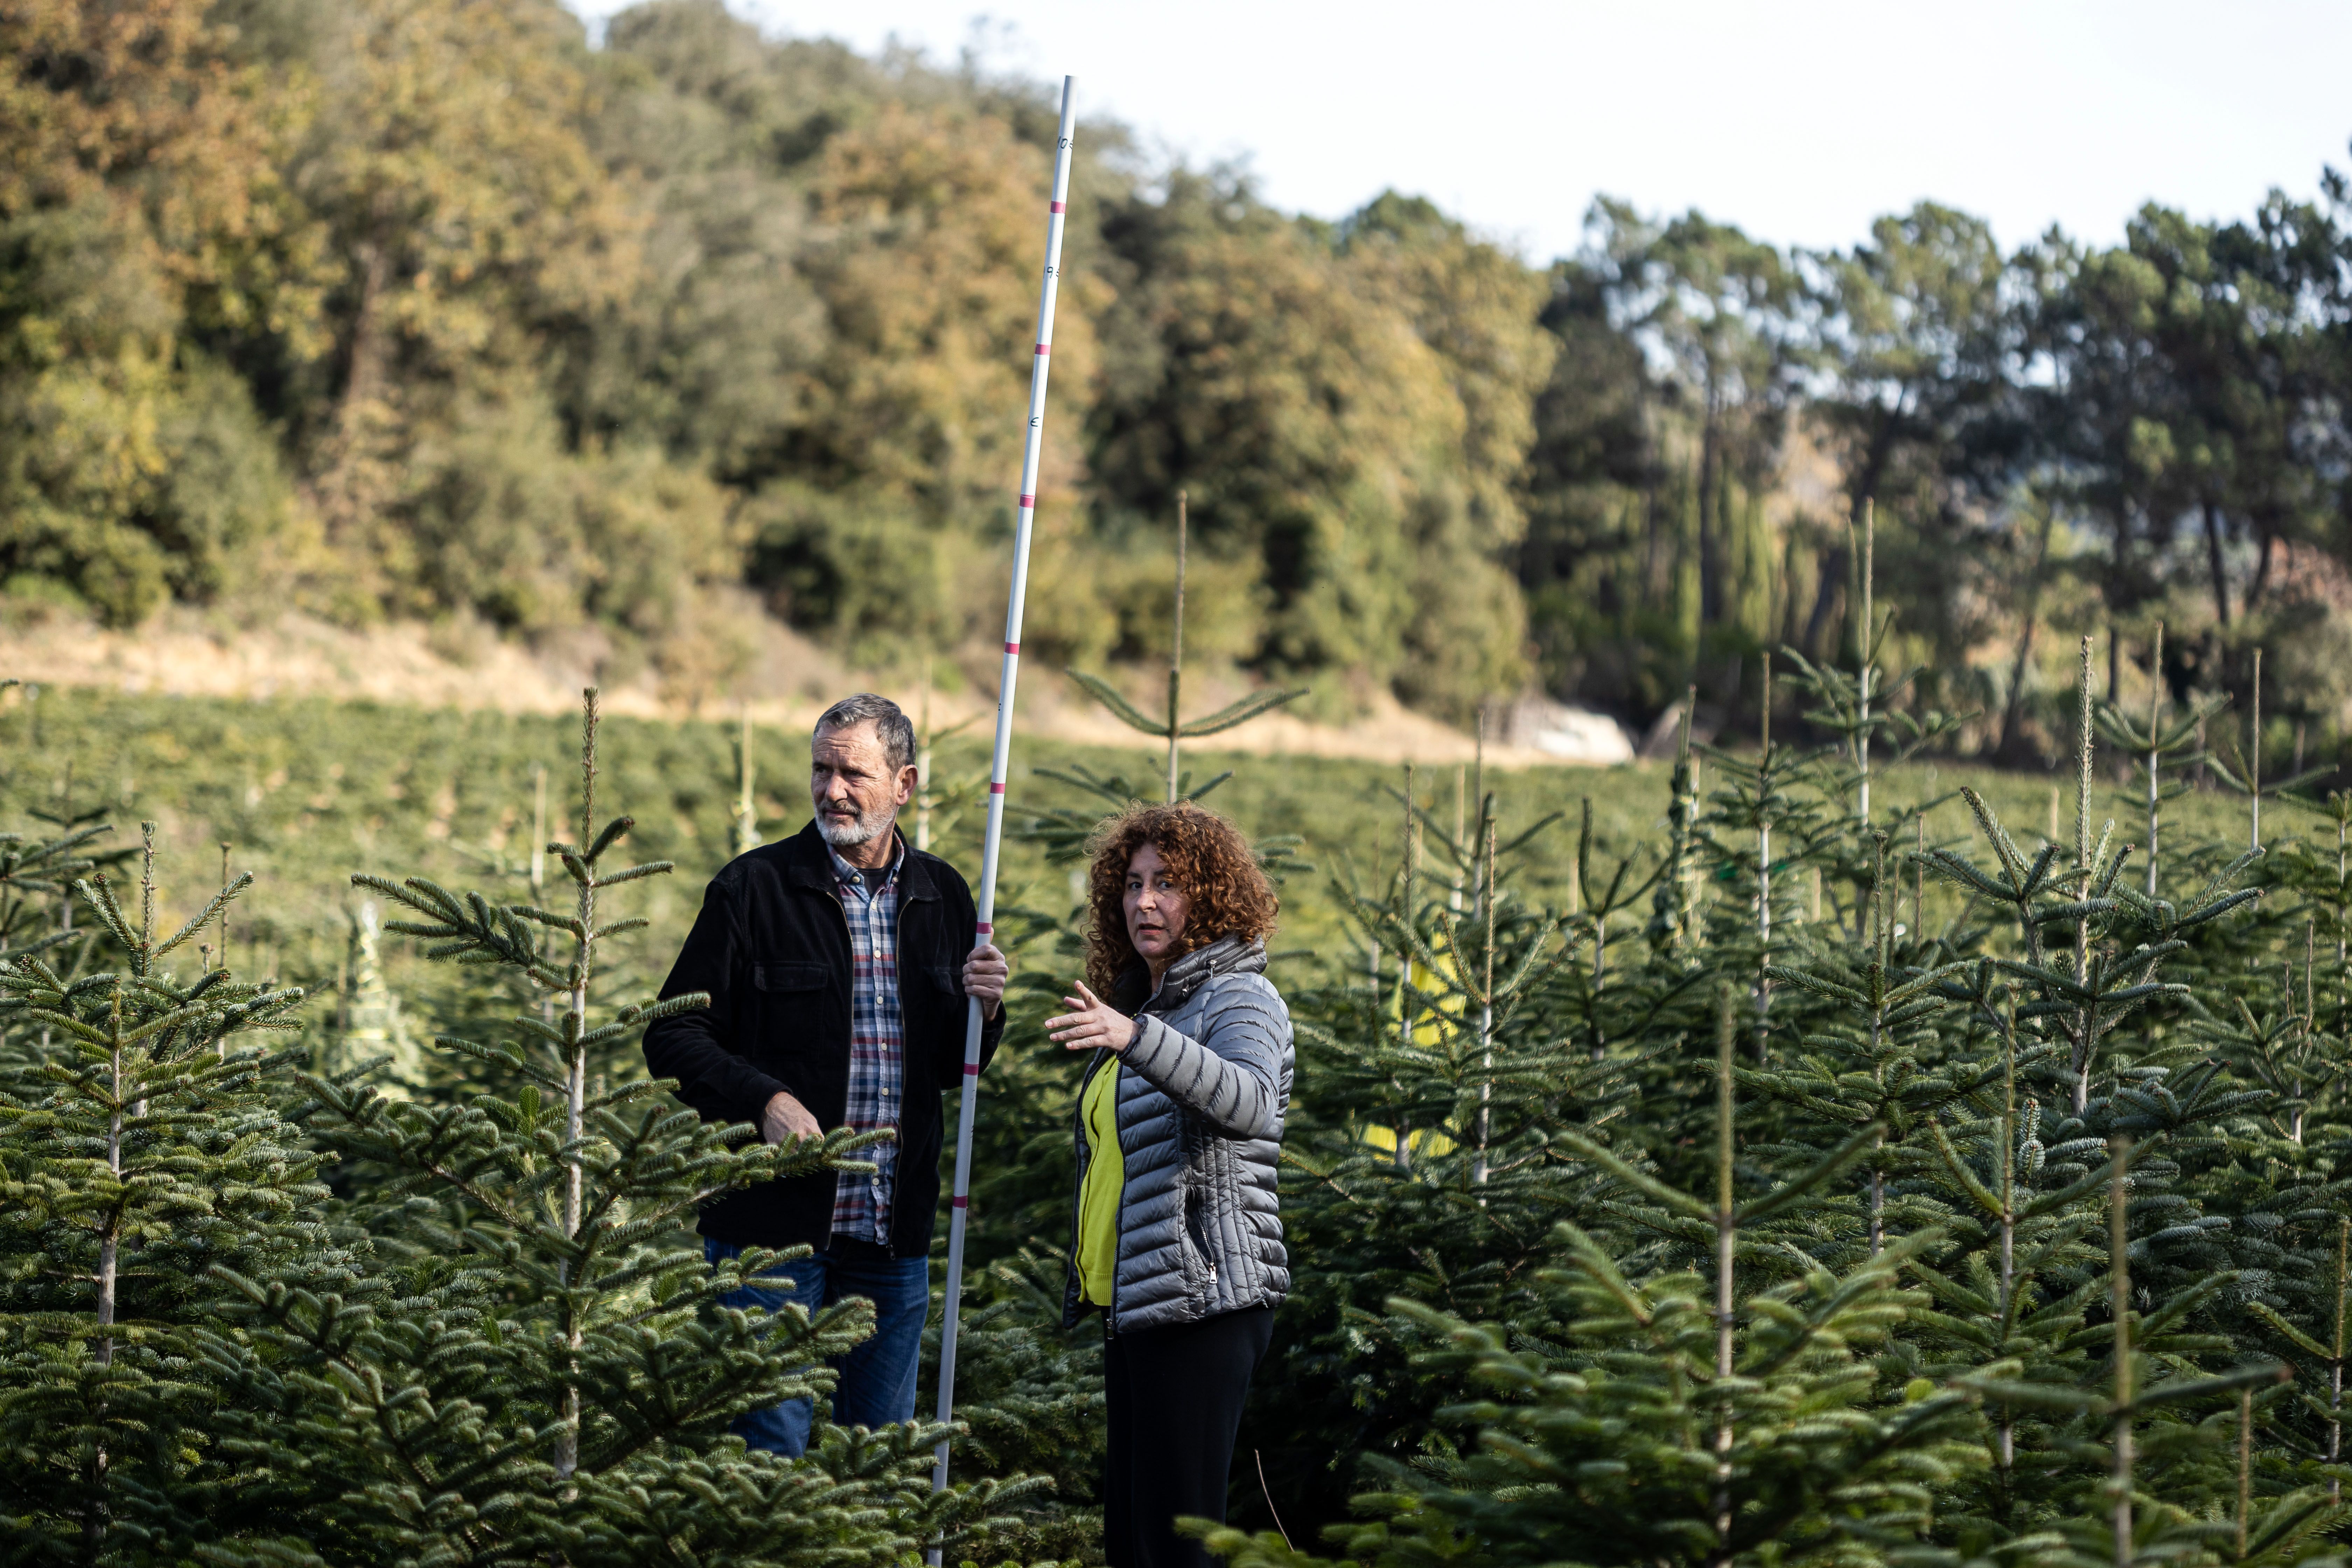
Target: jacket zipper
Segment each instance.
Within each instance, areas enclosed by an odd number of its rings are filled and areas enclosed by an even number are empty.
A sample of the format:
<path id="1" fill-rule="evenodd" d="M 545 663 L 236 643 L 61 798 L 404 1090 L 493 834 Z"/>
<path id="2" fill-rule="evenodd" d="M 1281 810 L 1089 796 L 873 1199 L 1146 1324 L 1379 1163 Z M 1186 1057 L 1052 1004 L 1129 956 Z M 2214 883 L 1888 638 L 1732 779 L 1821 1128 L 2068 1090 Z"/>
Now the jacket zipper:
<path id="1" fill-rule="evenodd" d="M 1210 1232 L 1212 1216 L 1198 1206 L 1210 1195 L 1196 1184 L 1187 1195 L 1186 1204 L 1187 1233 L 1193 1237 L 1206 1270 L 1207 1284 L 1213 1288 L 1218 1280 L 1218 1267 Z M 1208 1160 L 1208 1152 L 1205 1146 L 1201 1152 L 1203 1164 Z M 1199 1222 L 1197 1231 L 1192 1225 L 1197 1215 Z"/>
<path id="2" fill-rule="evenodd" d="M 1187 1236 L 1195 1237 L 1195 1244 L 1206 1270 L 1206 1283 L 1213 1288 L 1217 1281 L 1217 1265 L 1213 1249 L 1210 1245 L 1205 1222 L 1196 1234 L 1193 1229 L 1196 1199 L 1202 1194 L 1189 1189 L 1185 1194 L 1185 1229 Z M 1165 1009 L 1161 1016 L 1183 1006 L 1201 983 L 1201 979 L 1194 979 L 1181 994 L 1171 995 L 1166 992 L 1164 975 L 1162 982 L 1138 1014 L 1150 1010 L 1152 1004 L 1165 1000 Z M 1179 1156 L 1191 1163 L 1181 1133 L 1178 1142 Z M 1180 1128 L 1187 1113 L 1180 1107 L 1176 1107 Z"/>

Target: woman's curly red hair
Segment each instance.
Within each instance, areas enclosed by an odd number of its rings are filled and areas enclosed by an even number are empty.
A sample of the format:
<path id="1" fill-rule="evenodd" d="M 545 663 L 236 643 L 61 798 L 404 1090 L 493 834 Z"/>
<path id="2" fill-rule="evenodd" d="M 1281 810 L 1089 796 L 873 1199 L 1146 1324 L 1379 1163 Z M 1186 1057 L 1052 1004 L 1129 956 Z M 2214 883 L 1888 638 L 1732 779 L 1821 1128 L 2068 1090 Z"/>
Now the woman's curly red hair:
<path id="1" fill-rule="evenodd" d="M 1137 805 L 1106 820 L 1093 839 L 1088 893 L 1087 980 L 1096 994 L 1111 1001 L 1122 979 L 1139 963 L 1139 956 L 1128 935 L 1123 903 L 1126 875 L 1133 855 L 1146 844 L 1154 846 L 1189 904 L 1177 953 L 1195 951 L 1228 935 L 1260 941 L 1275 931 L 1279 900 L 1240 833 L 1229 822 L 1189 802 L 1173 805 Z"/>

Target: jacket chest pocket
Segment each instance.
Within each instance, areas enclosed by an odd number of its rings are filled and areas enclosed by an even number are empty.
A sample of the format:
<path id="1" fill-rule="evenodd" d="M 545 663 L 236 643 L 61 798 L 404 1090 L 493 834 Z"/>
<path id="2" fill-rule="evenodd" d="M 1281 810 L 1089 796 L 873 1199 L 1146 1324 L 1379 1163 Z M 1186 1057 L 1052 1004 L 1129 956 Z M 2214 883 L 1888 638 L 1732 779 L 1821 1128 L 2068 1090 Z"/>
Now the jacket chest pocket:
<path id="1" fill-rule="evenodd" d="M 846 1035 L 849 1026 L 847 988 L 833 966 L 805 960 L 756 961 L 751 967 L 754 1030 L 744 1047 L 747 1057 L 793 1083 L 798 1094 L 820 1120 L 840 1116 L 839 1086 L 846 1079 Z"/>
<path id="2" fill-rule="evenodd" d="M 832 977 L 830 969 L 822 963 L 801 961 L 780 961 L 755 963 L 752 967 L 753 989 L 763 994 L 791 994 L 817 992 L 828 986 Z"/>

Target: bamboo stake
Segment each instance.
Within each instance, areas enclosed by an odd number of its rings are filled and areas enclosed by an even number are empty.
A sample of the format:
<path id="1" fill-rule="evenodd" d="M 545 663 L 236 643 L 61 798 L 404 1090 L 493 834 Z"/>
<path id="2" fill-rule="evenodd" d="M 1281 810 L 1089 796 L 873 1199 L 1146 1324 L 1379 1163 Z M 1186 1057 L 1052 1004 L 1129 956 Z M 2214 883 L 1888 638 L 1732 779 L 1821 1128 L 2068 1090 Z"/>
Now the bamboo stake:
<path id="1" fill-rule="evenodd" d="M 543 763 L 534 764 L 534 792 L 532 845 L 528 867 L 532 907 L 544 909 L 546 858 L 548 845 L 548 769 Z M 543 990 L 538 998 L 541 1022 L 552 1029 L 555 1016 L 554 993 Z M 347 1003 L 343 1028 L 350 1027 Z"/>
<path id="2" fill-rule="evenodd" d="M 1485 837 L 1488 817 L 1488 805 L 1484 787 L 1484 752 L 1486 734 L 1487 703 L 1482 699 L 1477 711 L 1471 795 L 1478 815 L 1473 845 Z M 1471 911 L 1475 917 L 1480 907 L 1480 900 L 1485 895 L 1485 884 L 1481 881 L 1473 848 Z"/>
<path id="3" fill-rule="evenodd" d="M 1464 889 L 1459 865 L 1466 840 L 1466 770 L 1457 763 L 1454 851 L 1457 863 L 1456 874 L 1454 878 L 1449 902 L 1450 912 L 1460 913 L 1464 907 Z"/>
<path id="4" fill-rule="evenodd" d="M 547 769 L 544 763 L 533 763 L 534 789 L 532 843 L 530 858 L 529 876 L 534 907 L 543 907 L 547 839 Z"/>
<path id="5" fill-rule="evenodd" d="M 755 777 L 752 750 L 752 727 L 746 703 L 740 711 L 739 751 L 739 788 L 736 815 L 736 854 L 745 854 L 759 845 L 756 811 L 754 800 Z M 927 843 L 918 841 L 918 848 L 928 848 Z M 925 837 L 919 825 L 919 840 Z"/>
<path id="6" fill-rule="evenodd" d="M 917 813 L 916 848 L 927 853 L 930 847 L 932 806 L 931 781 L 934 749 L 934 734 L 931 720 L 932 680 L 930 664 L 926 662 L 919 737 L 917 757 L 918 775 L 916 798 Z"/>
<path id="7" fill-rule="evenodd" d="M 2093 638 L 2084 636 L 2079 647 L 2075 835 L 2075 894 L 2077 900 L 2087 900 L 2092 882 L 2091 845 L 2089 821 L 2093 763 L 2092 693 Z M 2085 1005 L 2076 1010 L 2074 1102 L 2077 1116 L 2085 1110 L 2095 1042 L 2096 1014 Z M 2089 935 L 2087 916 L 2078 916 L 2074 923 L 2074 980 L 2078 989 L 2087 985 Z"/>
<path id="8" fill-rule="evenodd" d="M 1884 906 L 1886 841 L 1885 834 L 1874 832 L 1874 858 L 1864 931 L 1870 943 L 1874 996 L 1868 1036 L 1872 1076 L 1883 1090 L 1885 1084 L 1885 1066 L 1881 1055 L 1886 1016 L 1883 984 L 1893 910 Z M 1883 1132 L 1874 1140 L 1868 1194 L 1868 1246 L 1870 1257 L 1876 1258 L 1884 1247 L 1885 1166 L 1882 1159 L 1885 1142 Z"/>
<path id="9" fill-rule="evenodd" d="M 1865 498 L 1864 510 L 1862 587 L 1863 610 L 1860 662 L 1858 755 L 1860 766 L 1859 815 L 1865 824 L 1871 817 L 1871 789 L 1869 710 L 1873 689 L 1874 658 L 1874 498 Z"/>
<path id="10" fill-rule="evenodd" d="M 2113 1317 L 2115 1361 L 2113 1392 L 2115 1415 L 2113 1460 L 2113 1534 L 2115 1568 L 2131 1568 L 2133 1554 L 2132 1487 L 2134 1468 L 2134 1436 L 2131 1411 L 2134 1392 L 2129 1329 L 2130 1289 L 2128 1270 L 2126 1206 L 2128 1184 L 2126 1172 L 2131 1151 L 2130 1138 L 2118 1137 L 2110 1184 L 2111 1312 Z"/>
<path id="11" fill-rule="evenodd" d="M 562 1213 L 566 1237 L 576 1241 L 583 1217 L 583 1170 L 580 1150 L 587 1094 L 584 1044 L 588 990 L 594 951 L 597 886 L 590 859 L 587 869 L 577 873 L 574 946 L 566 1014 L 561 1025 L 565 1059 L 565 1170 Z M 576 1303 L 568 1299 L 564 1307 L 567 1379 L 564 1389 L 563 1425 L 558 1436 L 555 1469 L 567 1481 L 577 1468 L 582 1420 L 581 1393 L 577 1378 L 580 1353 L 584 1344 L 584 1324 Z M 600 710 L 598 689 L 584 689 L 582 752 L 583 802 L 578 853 L 585 857 L 596 840 L 593 798 Z M 572 1278 L 568 1260 L 559 1265 L 559 1283 L 568 1286 Z"/>
<path id="12" fill-rule="evenodd" d="M 2251 1436 L 2252 1422 L 2252 1390 L 2247 1387 L 2241 1391 L 2238 1439 L 2237 1506 L 2235 1527 L 2235 1558 L 2242 1562 L 2247 1552 L 2249 1515 L 2251 1507 Z"/>
<path id="13" fill-rule="evenodd" d="M 2166 684 L 2162 666 L 2164 624 L 2159 620 L 2156 627 L 2151 657 L 2153 679 L 2148 730 L 2149 748 L 2147 758 L 2147 896 L 2152 900 L 2158 896 L 2158 855 L 2159 816 L 2158 772 L 2161 755 L 2158 748 Z"/>
<path id="14" fill-rule="evenodd" d="M 152 952 L 153 938 L 155 888 L 153 870 L 155 826 L 154 823 L 142 823 L 142 923 L 141 938 L 142 954 Z M 148 1113 L 148 1100 L 143 1095 L 133 1102 L 131 1113 L 134 1119 L 143 1121 Z M 225 1042 L 216 1042 L 216 1048 L 225 1058 Z"/>
<path id="15" fill-rule="evenodd" d="M 1495 904 L 1491 887 L 1496 843 L 1495 828 L 1491 822 L 1486 824 L 1484 872 L 1482 900 L 1485 918 L 1484 977 L 1479 994 L 1480 1006 L 1478 1030 L 1482 1068 L 1477 1121 L 1477 1146 L 1473 1175 L 1474 1184 L 1486 1185 L 1489 1177 L 1489 1141 L 1493 1063 Z"/>
<path id="16" fill-rule="evenodd" d="M 1690 846 L 1697 817 L 1697 798 L 1693 781 L 1692 733 L 1696 704 L 1696 684 L 1686 687 L 1677 747 L 1676 765 L 1672 784 L 1675 793 L 1671 814 L 1671 877 L 1661 883 L 1661 896 L 1669 898 L 1673 921 L 1672 944 L 1678 952 L 1688 940 L 1691 907 Z"/>
<path id="17" fill-rule="evenodd" d="M 1721 1002 L 1717 1075 L 1717 1095 L 1716 1313 L 1717 1328 L 1715 1397 L 1717 1412 L 1714 1506 L 1717 1563 L 1727 1564 L 1733 1561 L 1731 1540 L 1734 1514 L 1732 1493 L 1734 1430 L 1728 1384 L 1734 1370 L 1735 1330 L 1734 1275 L 1736 1246 L 1734 1159 L 1736 1147 L 1731 1002 L 1727 990 Z"/>
<path id="18" fill-rule="evenodd" d="M 2012 1331 L 2014 1284 L 2014 1246 L 2016 1224 L 2015 1170 L 2017 1151 L 2021 1142 L 2016 1097 L 2015 1003 L 2011 1002 L 2005 1020 L 2003 1076 L 2004 1112 L 2000 1125 L 2000 1213 L 1998 1293 L 2000 1340 L 2005 1343 Z M 2013 1408 L 2004 1402 L 1998 1420 L 1996 1459 L 2002 1523 L 2007 1524 L 2015 1459 Z M 2038 1119 L 2038 1107 L 2029 1100 L 2029 1111 Z"/>
<path id="19" fill-rule="evenodd" d="M 1593 957 L 1591 973 L 1591 1058 L 1596 1062 L 1604 1058 L 1606 1044 L 1601 1030 L 1599 1010 L 1605 980 L 1606 932 L 1607 909 L 1596 905 L 1592 909 Z M 1590 878 L 1590 858 L 1592 833 L 1592 809 L 1590 795 L 1580 798 L 1580 826 L 1573 885 L 1580 890 Z M 1604 899 L 1613 896 L 1614 884 Z"/>
<path id="20" fill-rule="evenodd" d="M 2346 1344 L 2346 1322 L 2347 1248 L 2352 1248 L 2352 1219 L 2339 1220 L 2338 1253 L 2331 1363 L 2327 1460 L 2331 1467 L 2339 1463 L 2342 1450 L 2342 1408 Z M 2331 1506 L 2340 1502 L 2340 1479 L 2332 1478 L 2328 1486 Z"/>
<path id="21" fill-rule="evenodd" d="M 219 958 L 218 967 L 226 973 L 229 967 L 228 907 L 224 898 L 218 920 Z M 225 895 L 229 888 L 232 845 L 223 840 L 218 846 L 221 853 L 220 889 Z M 226 1038 L 225 1035 L 215 1039 L 216 1058 L 225 1060 L 226 1050 Z"/>
<path id="22" fill-rule="evenodd" d="M 1055 300 L 1059 279 L 1074 129 L 1074 77 L 1064 77 L 1056 153 L 1047 227 L 1005 630 L 975 933 L 976 948 L 992 937 L 1022 628 L 1041 453 Z M 982 1026 L 982 1005 L 976 997 L 968 1001 L 965 1053 L 960 1095 L 936 1417 L 942 1425 L 952 1419 L 955 1366 Z M 950 1458 L 949 1440 L 942 1436 L 935 1451 L 933 1491 L 946 1489 Z M 932 1568 L 941 1564 L 942 1549 L 935 1544 L 926 1552 Z"/>
<path id="23" fill-rule="evenodd" d="M 1168 748 L 1166 767 L 1165 803 L 1173 805 L 1179 797 L 1181 679 L 1187 554 L 1188 519 L 1186 492 L 1180 490 L 1177 496 L 1177 547 L 1171 649 L 1168 679 Z"/>
<path id="24" fill-rule="evenodd" d="M 1405 930 L 1400 950 L 1400 971 L 1396 994 L 1399 1052 L 1402 1058 L 1411 1047 L 1410 979 L 1413 958 L 1414 904 L 1418 843 L 1414 764 L 1404 763 L 1404 815 L 1402 847 L 1402 913 Z M 1399 1116 L 1395 1131 L 1394 1167 L 1402 1173 L 1410 1173 L 1412 1167 L 1411 1143 L 1412 1130 L 1410 1114 Z"/>
<path id="25" fill-rule="evenodd" d="M 1924 942 L 1925 928 L 1924 902 L 1925 891 L 1925 816 L 1923 811 L 1915 820 L 1915 837 L 1913 918 L 1911 936 L 1915 943 Z"/>
<path id="26" fill-rule="evenodd" d="M 2253 652 L 2253 669 L 2251 697 L 2250 791 L 2251 811 L 2251 847 L 2258 852 L 2261 848 L 2261 753 L 2262 748 L 2261 687 L 2262 649 L 2258 646 Z"/>
<path id="27" fill-rule="evenodd" d="M 1583 862 L 1580 855 L 1572 866 L 1568 889 L 1568 913 L 1572 921 L 1583 913 Z M 1589 826 L 1590 801 L 1585 797 L 1584 809 Z"/>
<path id="28" fill-rule="evenodd" d="M 1757 1017 L 1756 1055 L 1759 1068 L 1767 1060 L 1771 989 L 1771 877 L 1772 862 L 1770 802 L 1772 761 L 1771 742 L 1771 655 L 1768 649 L 1762 656 L 1762 683 L 1759 705 L 1759 931 L 1760 957 L 1756 1005 Z"/>

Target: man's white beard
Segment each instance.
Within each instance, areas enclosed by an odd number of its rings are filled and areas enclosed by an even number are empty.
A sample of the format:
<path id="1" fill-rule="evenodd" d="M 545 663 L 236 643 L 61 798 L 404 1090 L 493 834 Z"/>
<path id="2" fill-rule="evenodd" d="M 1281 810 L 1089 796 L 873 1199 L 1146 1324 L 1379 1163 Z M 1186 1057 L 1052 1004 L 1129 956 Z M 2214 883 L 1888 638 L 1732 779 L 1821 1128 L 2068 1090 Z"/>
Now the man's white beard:
<path id="1" fill-rule="evenodd" d="M 822 837 L 834 847 L 845 849 L 862 847 L 887 830 L 895 818 L 895 810 L 884 805 L 860 816 L 854 823 L 843 824 L 828 810 L 820 810 L 816 815 L 816 822 Z"/>

